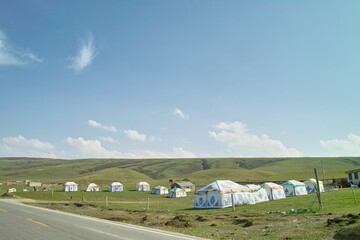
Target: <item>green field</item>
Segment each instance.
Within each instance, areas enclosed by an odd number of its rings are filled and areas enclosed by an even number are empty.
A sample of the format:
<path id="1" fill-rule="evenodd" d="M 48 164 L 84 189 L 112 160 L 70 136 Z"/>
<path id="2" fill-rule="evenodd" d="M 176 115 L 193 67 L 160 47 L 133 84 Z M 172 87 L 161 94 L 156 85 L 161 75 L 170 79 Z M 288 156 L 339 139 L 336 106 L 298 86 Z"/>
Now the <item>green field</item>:
<path id="1" fill-rule="evenodd" d="M 338 158 L 236 158 L 202 159 L 91 159 L 69 160 L 42 159 L 22 158 L 0 158 L 0 181 L 11 181 L 28 179 L 34 181 L 58 183 L 66 181 L 75 181 L 82 184 L 93 182 L 100 184 L 107 184 L 113 181 L 119 181 L 126 185 L 128 183 L 132 185 L 138 181 L 148 181 L 151 185 L 158 184 L 166 185 L 169 179 L 180 180 L 187 178 L 196 185 L 205 185 L 212 181 L 219 179 L 227 179 L 240 182 L 285 181 L 291 179 L 304 180 L 315 175 L 313 169 L 317 168 L 321 179 L 323 178 L 322 171 L 322 162 L 324 166 L 326 179 L 339 178 L 346 178 L 345 171 L 360 168 L 360 158 L 340 157 Z"/>
<path id="2" fill-rule="evenodd" d="M 113 220 L 184 233 L 212 239 L 360 239 L 360 208 L 356 201 L 360 202 L 360 189 L 333 189 L 322 194 L 324 208 L 320 209 L 314 194 L 261 203 L 254 205 L 245 205 L 237 206 L 235 212 L 230 208 L 197 210 L 193 208 L 194 194 L 190 192 L 186 198 L 172 199 L 146 192 L 135 192 L 135 184 L 139 181 L 147 181 L 153 186 L 160 185 L 169 186 L 169 179 L 176 181 L 186 178 L 193 182 L 198 188 L 218 179 L 227 179 L 242 183 L 249 182 L 257 183 L 265 181 L 273 181 L 282 182 L 290 179 L 303 180 L 314 176 L 314 168 L 318 168 L 319 178 L 323 178 L 322 166 L 324 166 L 325 178 L 346 178 L 345 171 L 360 168 L 360 158 L 234 158 L 212 159 L 95 159 L 65 160 L 18 158 L 0 158 L 0 182 L 19 181 L 16 185 L 0 185 L 0 194 L 5 193 L 8 188 L 14 187 L 18 190 L 12 197 L 20 198 L 32 204 L 55 209 Z M 75 192 L 69 193 L 61 192 L 61 182 L 76 181 L 82 191 L 90 181 L 102 186 L 102 192 Z M 46 191 L 22 192 L 25 179 L 47 183 L 58 183 Z M 107 192 L 107 185 L 115 180 L 124 183 L 125 191 L 114 193 Z"/>

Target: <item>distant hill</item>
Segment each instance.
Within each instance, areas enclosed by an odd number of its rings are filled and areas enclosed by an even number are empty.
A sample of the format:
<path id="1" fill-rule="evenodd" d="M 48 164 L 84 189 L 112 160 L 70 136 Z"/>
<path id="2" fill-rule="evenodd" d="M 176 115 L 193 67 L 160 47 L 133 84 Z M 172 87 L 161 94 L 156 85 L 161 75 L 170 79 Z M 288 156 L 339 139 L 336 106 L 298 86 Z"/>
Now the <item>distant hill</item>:
<path id="1" fill-rule="evenodd" d="M 325 172 L 325 178 L 329 179 L 334 178 L 345 178 L 346 176 L 344 172 L 350 169 L 360 168 L 360 157 L 339 157 L 337 158 L 213 158 L 181 159 L 89 159 L 69 160 L 37 158 L 0 158 L 0 181 L 30 179 L 36 181 L 59 182 L 70 180 L 87 182 L 89 181 L 106 182 L 117 180 L 132 182 L 143 180 L 148 181 L 164 181 L 169 179 L 180 180 L 186 178 L 199 184 L 204 184 L 217 179 L 228 179 L 239 182 L 283 181 L 284 180 L 294 179 L 303 180 L 314 176 L 313 169 L 318 168 L 319 178 L 322 178 L 322 163 L 323 161 Z"/>

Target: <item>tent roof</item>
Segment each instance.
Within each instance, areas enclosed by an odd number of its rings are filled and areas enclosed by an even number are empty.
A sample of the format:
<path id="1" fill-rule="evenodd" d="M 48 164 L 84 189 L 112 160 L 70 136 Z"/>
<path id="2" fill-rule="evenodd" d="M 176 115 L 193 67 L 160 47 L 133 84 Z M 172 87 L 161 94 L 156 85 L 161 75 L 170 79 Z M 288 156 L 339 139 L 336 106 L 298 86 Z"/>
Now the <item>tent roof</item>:
<path id="1" fill-rule="evenodd" d="M 116 186 L 123 185 L 119 182 L 114 182 L 109 185 L 113 186 Z"/>
<path id="2" fill-rule="evenodd" d="M 282 186 L 275 183 L 270 182 L 266 182 L 261 185 L 261 186 L 265 188 L 274 189 L 283 189 L 283 188 Z"/>
<path id="3" fill-rule="evenodd" d="M 312 178 L 310 178 L 306 180 L 305 183 L 308 184 L 316 184 L 316 179 Z M 322 181 L 319 180 L 319 184 L 322 184 Z"/>
<path id="4" fill-rule="evenodd" d="M 258 190 L 264 187 L 262 187 L 262 186 L 254 184 L 246 184 L 245 186 L 251 189 L 252 190 Z"/>
<path id="5" fill-rule="evenodd" d="M 138 183 L 136 184 L 138 185 L 150 185 L 146 182 L 140 182 Z"/>
<path id="6" fill-rule="evenodd" d="M 216 180 L 216 181 L 211 183 L 204 187 L 196 191 L 196 192 L 200 192 L 219 191 L 225 192 L 236 191 L 240 191 L 238 192 L 245 191 L 249 191 L 249 188 L 245 187 L 246 186 L 241 185 L 229 180 Z"/>
<path id="7" fill-rule="evenodd" d="M 192 183 L 188 181 L 183 181 L 181 182 L 176 182 L 175 184 L 179 185 L 181 187 L 192 187 L 196 186 Z"/>
<path id="8" fill-rule="evenodd" d="M 281 185 L 288 185 L 297 186 L 306 185 L 304 183 L 296 180 L 289 180 L 285 182 Z"/>
<path id="9" fill-rule="evenodd" d="M 157 186 L 153 188 L 155 189 L 159 189 L 163 188 L 168 189 L 164 186 Z"/>
<path id="10" fill-rule="evenodd" d="M 66 182 L 64 185 L 69 186 L 74 185 L 78 186 L 76 185 L 79 185 L 74 182 Z"/>
<path id="11" fill-rule="evenodd" d="M 174 192 L 185 191 L 184 189 L 180 188 L 174 188 L 170 190 L 170 192 Z"/>
<path id="12" fill-rule="evenodd" d="M 87 186 L 90 187 L 97 187 L 98 185 L 94 183 L 91 183 Z"/>

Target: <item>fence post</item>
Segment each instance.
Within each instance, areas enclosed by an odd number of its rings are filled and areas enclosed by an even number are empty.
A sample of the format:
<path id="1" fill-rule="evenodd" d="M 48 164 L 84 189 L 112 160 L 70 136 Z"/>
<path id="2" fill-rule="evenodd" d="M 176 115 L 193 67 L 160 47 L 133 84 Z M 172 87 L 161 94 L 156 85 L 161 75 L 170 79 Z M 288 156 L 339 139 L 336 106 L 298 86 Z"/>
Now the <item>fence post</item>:
<path id="1" fill-rule="evenodd" d="M 316 191 L 319 203 L 319 208 L 322 209 L 323 209 L 322 200 L 321 202 L 320 188 L 319 181 L 318 177 L 317 170 L 315 167 L 314 170 L 316 179 L 317 189 L 317 193 Z"/>

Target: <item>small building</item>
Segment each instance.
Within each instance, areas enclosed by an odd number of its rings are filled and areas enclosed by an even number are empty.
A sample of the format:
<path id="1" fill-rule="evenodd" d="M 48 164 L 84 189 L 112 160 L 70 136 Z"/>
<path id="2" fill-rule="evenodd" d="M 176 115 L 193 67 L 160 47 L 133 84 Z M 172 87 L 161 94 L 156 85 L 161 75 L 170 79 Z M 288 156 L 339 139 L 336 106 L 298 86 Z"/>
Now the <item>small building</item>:
<path id="1" fill-rule="evenodd" d="M 154 188 L 153 188 L 151 193 L 154 194 L 159 195 L 168 194 L 169 191 L 167 190 L 169 189 L 163 186 L 158 186 Z"/>
<path id="2" fill-rule="evenodd" d="M 140 182 L 138 183 L 137 183 L 136 187 L 136 191 L 150 191 L 150 185 L 146 182 Z"/>
<path id="3" fill-rule="evenodd" d="M 189 181 L 183 181 L 181 182 L 176 182 L 172 184 L 171 185 L 171 189 L 175 188 L 179 188 L 183 189 L 187 192 L 190 192 L 195 191 L 195 185 Z"/>
<path id="4" fill-rule="evenodd" d="M 109 192 L 122 192 L 124 190 L 123 185 L 119 182 L 114 182 L 110 184 L 109 187 Z"/>
<path id="5" fill-rule="evenodd" d="M 90 183 L 87 188 L 86 191 L 87 192 L 99 192 L 100 190 L 99 186 L 98 185 L 94 183 Z"/>
<path id="6" fill-rule="evenodd" d="M 172 189 L 168 192 L 168 193 L 167 197 L 170 198 L 175 198 L 186 197 L 187 195 L 186 191 L 184 189 L 180 188 L 174 188 Z"/>
<path id="7" fill-rule="evenodd" d="M 348 174 L 347 175 L 347 179 L 348 183 L 352 184 L 353 185 L 360 185 L 360 169 L 356 169 L 354 170 L 350 170 L 344 173 Z"/>
<path id="8" fill-rule="evenodd" d="M 74 192 L 78 191 L 78 184 L 77 184 L 74 182 L 65 182 L 67 183 L 63 184 L 62 191 L 67 192 Z"/>
<path id="9" fill-rule="evenodd" d="M 309 195 L 309 193 L 313 193 L 317 192 L 317 183 L 316 179 L 312 178 L 307 179 L 305 182 L 304 181 L 306 188 L 306 189 L 308 193 Z M 324 192 L 325 191 L 324 189 L 323 182 L 321 181 L 319 181 L 319 186 L 320 192 Z"/>

